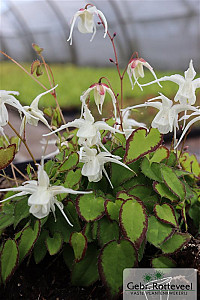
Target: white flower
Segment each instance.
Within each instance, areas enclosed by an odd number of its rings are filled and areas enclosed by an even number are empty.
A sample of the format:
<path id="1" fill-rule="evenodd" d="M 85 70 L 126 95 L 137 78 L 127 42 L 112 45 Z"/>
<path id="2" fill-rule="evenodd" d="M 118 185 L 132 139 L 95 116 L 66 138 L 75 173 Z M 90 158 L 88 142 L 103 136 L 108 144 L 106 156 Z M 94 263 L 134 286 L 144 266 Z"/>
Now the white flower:
<path id="1" fill-rule="evenodd" d="M 102 107 L 105 99 L 106 93 L 107 91 L 111 97 L 113 103 L 114 113 L 115 119 L 116 117 L 116 100 L 115 96 L 113 92 L 109 87 L 109 86 L 103 83 L 96 83 L 92 85 L 83 93 L 83 94 L 80 98 L 80 99 L 82 103 L 82 109 L 81 116 L 82 114 L 84 105 L 86 105 L 86 100 L 92 90 L 94 90 L 94 96 L 95 102 L 97 106 L 100 115 L 101 113 L 102 115 Z"/>
<path id="2" fill-rule="evenodd" d="M 129 118 L 130 114 L 130 111 L 126 110 L 128 111 L 122 111 L 122 123 L 123 131 L 125 134 L 126 139 L 128 139 L 128 138 L 134 130 L 132 127 L 142 127 L 146 128 L 146 125 L 143 123 L 138 122 L 131 118 Z M 121 123 L 121 122 L 120 118 L 117 118 L 116 122 L 119 124 Z M 119 127 L 119 125 L 117 125 L 116 126 L 117 130 Z"/>
<path id="3" fill-rule="evenodd" d="M 196 100 L 195 90 L 200 87 L 200 78 L 198 78 L 194 80 L 194 78 L 196 75 L 196 73 L 194 69 L 192 60 L 191 59 L 188 70 L 184 72 L 184 77 L 178 74 L 173 75 L 169 76 L 165 76 L 159 79 L 149 83 L 142 86 L 145 86 L 151 84 L 155 82 L 163 81 L 167 81 L 168 80 L 174 82 L 179 85 L 179 88 L 177 93 L 174 99 L 177 103 L 178 100 L 181 104 L 189 104 L 191 105 L 195 104 Z"/>
<path id="4" fill-rule="evenodd" d="M 153 107 L 159 110 L 159 111 L 153 120 L 151 124 L 153 128 L 157 128 L 161 134 L 166 134 L 169 132 L 175 131 L 178 126 L 178 114 L 183 111 L 191 110 L 195 111 L 198 110 L 194 107 L 190 105 L 184 104 L 179 104 L 173 105 L 173 102 L 165 96 L 159 92 L 160 96 L 150 99 L 146 102 L 143 104 L 141 104 L 126 108 L 125 111 L 130 109 L 142 107 L 149 107 L 147 106 Z M 161 99 L 162 102 L 155 102 L 149 103 L 152 101 L 157 100 Z"/>
<path id="5" fill-rule="evenodd" d="M 30 106 L 24 106 L 25 111 L 29 113 L 29 114 L 24 117 L 21 124 L 20 131 L 20 135 L 22 134 L 26 123 L 31 124 L 29 125 L 37 126 L 39 121 L 40 121 L 43 123 L 51 130 L 51 129 L 47 121 L 44 117 L 44 113 L 40 110 L 39 111 L 38 105 L 40 98 L 44 95 L 50 92 L 55 89 L 58 85 L 56 85 L 56 86 L 49 90 L 38 95 L 32 102 Z"/>
<path id="6" fill-rule="evenodd" d="M 77 132 L 77 137 L 79 137 L 78 141 L 79 145 L 86 145 L 90 147 L 94 145 L 100 145 L 102 148 L 101 137 L 99 130 L 107 130 L 113 133 L 118 132 L 118 133 L 122 133 L 122 132 L 110 126 L 103 121 L 100 121 L 94 122 L 94 118 L 91 113 L 87 106 L 85 104 L 84 109 L 84 114 L 83 112 L 84 119 L 80 118 L 61 126 L 60 128 L 54 131 L 47 134 L 42 135 L 44 136 L 48 136 L 52 134 L 67 128 L 70 127 L 74 127 L 79 128 Z"/>
<path id="7" fill-rule="evenodd" d="M 142 85 L 139 84 L 138 79 L 139 77 L 144 78 L 144 72 L 143 67 L 144 67 L 148 68 L 153 75 L 156 80 L 157 80 L 156 74 L 155 73 L 153 69 L 148 62 L 147 62 L 142 58 L 133 58 L 129 63 L 127 69 L 127 73 L 129 77 L 132 87 L 133 90 L 135 84 L 137 83 L 137 84 L 140 88 L 142 91 Z M 135 81 L 133 85 L 132 77 L 132 75 Z M 159 83 L 158 81 L 158 84 L 162 87 Z"/>
<path id="8" fill-rule="evenodd" d="M 112 153 L 106 152 L 100 152 L 98 155 L 96 149 L 91 149 L 87 147 L 82 147 L 79 152 L 80 162 L 84 163 L 82 170 L 82 175 L 88 177 L 89 182 L 97 182 L 101 180 L 102 178 L 102 173 L 103 171 L 110 184 L 113 189 L 113 186 L 104 167 L 104 164 L 108 162 L 116 163 L 126 168 L 132 172 L 134 171 L 130 169 L 130 168 L 120 161 L 118 160 L 121 160 L 121 157 L 110 154 Z"/>
<path id="9" fill-rule="evenodd" d="M 50 186 L 50 182 L 49 178 L 47 174 L 44 170 L 44 163 L 42 158 L 42 162 L 38 169 L 38 181 L 34 180 L 24 182 L 22 186 L 4 189 L 0 189 L 0 192 L 9 191 L 19 192 L 19 193 L 5 199 L 0 202 L 4 202 L 13 198 L 25 195 L 31 194 L 28 200 L 28 204 L 30 208 L 29 212 L 35 216 L 36 218 L 40 219 L 45 217 L 52 211 L 55 218 L 55 205 L 57 206 L 69 224 L 73 226 L 68 219 L 63 210 L 64 207 L 62 203 L 56 199 L 56 195 L 64 193 L 79 194 L 84 194 L 92 192 L 87 192 L 75 191 L 71 189 L 60 186 Z"/>
<path id="10" fill-rule="evenodd" d="M 192 113 L 193 114 L 183 116 L 180 120 L 181 122 L 181 120 L 185 120 L 191 117 L 192 116 L 198 116 L 194 118 L 189 122 L 188 123 L 184 129 L 180 138 L 179 139 L 178 143 L 176 145 L 175 149 L 177 148 L 185 135 L 188 130 L 191 126 L 192 125 L 197 122 L 200 121 L 200 109 L 199 111 Z"/>
<path id="11" fill-rule="evenodd" d="M 78 30 L 82 33 L 93 33 L 92 37 L 90 41 L 92 41 L 96 33 L 96 26 L 94 20 L 94 16 L 96 15 L 100 18 L 104 25 L 105 32 L 104 37 L 104 39 L 107 33 L 107 22 L 105 17 L 103 13 L 94 6 L 91 6 L 91 7 L 83 9 L 81 9 L 77 12 L 75 14 L 72 21 L 69 38 L 68 39 L 67 41 L 70 41 L 70 45 L 72 45 L 72 35 L 75 23 L 77 18 L 80 17 L 80 19 L 78 25 Z"/>
<path id="12" fill-rule="evenodd" d="M 20 103 L 13 95 L 19 95 L 19 92 L 13 91 L 0 90 L 0 125 L 1 127 L 6 125 L 8 122 L 8 112 L 5 104 L 8 104 L 14 107 L 20 112 L 22 112 L 28 117 L 29 115 Z"/>

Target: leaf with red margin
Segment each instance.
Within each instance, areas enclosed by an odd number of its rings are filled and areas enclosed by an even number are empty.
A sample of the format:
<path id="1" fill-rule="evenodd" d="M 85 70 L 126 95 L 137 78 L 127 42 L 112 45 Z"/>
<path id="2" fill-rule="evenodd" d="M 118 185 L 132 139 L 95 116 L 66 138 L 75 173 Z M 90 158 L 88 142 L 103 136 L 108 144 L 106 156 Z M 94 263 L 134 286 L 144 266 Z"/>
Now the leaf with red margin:
<path id="1" fill-rule="evenodd" d="M 105 205 L 105 211 L 107 215 L 111 221 L 115 221 L 114 220 L 118 222 L 119 220 L 119 213 L 121 206 L 124 201 L 119 199 L 118 200 L 117 198 L 115 202 L 109 201 L 111 200 L 106 200 Z"/>
<path id="2" fill-rule="evenodd" d="M 103 217 L 103 216 L 105 212 L 104 204 L 105 200 L 103 197 L 98 197 L 93 193 L 89 194 L 80 195 L 76 201 L 76 205 L 77 211 L 81 219 L 88 222 L 97 220 Z"/>
<path id="3" fill-rule="evenodd" d="M 155 151 L 161 144 L 163 139 L 163 135 L 156 129 L 155 128 L 151 128 L 149 132 L 147 134 L 147 129 L 141 128 L 139 128 L 134 131 L 133 132 L 128 139 L 126 145 L 126 150 L 124 158 L 124 162 L 128 164 L 137 160 L 148 153 Z"/>
<path id="4" fill-rule="evenodd" d="M 155 163 L 159 163 L 161 162 L 165 159 L 168 159 L 169 157 L 169 149 L 164 146 L 160 146 L 160 147 L 155 150 L 157 151 L 155 151 L 150 159 L 150 163 L 157 162 Z"/>
<path id="5" fill-rule="evenodd" d="M 85 235 L 81 232 L 75 232 L 70 235 L 70 240 L 69 242 L 72 247 L 74 252 L 75 260 L 77 262 L 81 261 L 85 255 L 87 248 L 87 239 Z"/>
<path id="6" fill-rule="evenodd" d="M 17 244 L 15 240 L 9 239 L 8 239 L 4 244 L 1 254 L 0 259 L 1 277 L 4 284 L 7 282 L 14 272 L 18 264 L 19 258 L 19 252 Z"/>
<path id="7" fill-rule="evenodd" d="M 26 256 L 30 253 L 33 248 L 35 243 L 37 240 L 39 236 L 41 227 L 41 223 L 40 220 L 36 220 L 34 225 L 34 229 L 33 229 L 29 226 L 24 229 L 21 235 L 21 237 L 18 245 L 19 249 L 19 263 L 21 263 Z"/>
<path id="8" fill-rule="evenodd" d="M 175 172 L 171 167 L 164 165 L 162 165 L 161 168 L 161 173 L 165 184 L 173 194 L 180 198 L 182 200 L 184 200 L 186 193 L 185 189 L 184 184 L 180 181 L 175 173 Z"/>
<path id="9" fill-rule="evenodd" d="M 101 279 L 108 288 L 108 292 L 110 295 L 109 300 L 119 295 L 122 288 L 123 280 L 123 270 L 126 268 L 131 268 L 136 267 L 137 263 L 137 252 L 134 247 L 133 243 L 127 239 L 122 239 L 118 241 L 114 240 L 107 243 L 101 250 L 98 260 L 98 264 L 99 272 Z"/>
<path id="10" fill-rule="evenodd" d="M 6 148 L 2 148 L 1 146 L 0 150 L 0 170 L 5 168 L 14 160 L 16 149 L 16 144 L 12 144 L 10 145 Z"/>
<path id="11" fill-rule="evenodd" d="M 124 202 L 121 207 L 119 217 L 120 225 L 125 236 L 131 240 L 133 242 L 137 249 L 139 248 L 146 235 L 148 224 L 148 220 L 146 211 L 144 206 L 142 202 L 139 198 L 135 197 L 132 196 L 132 199 L 130 199 Z"/>
<path id="12" fill-rule="evenodd" d="M 176 262 L 171 258 L 164 255 L 161 255 L 161 256 L 153 258 L 151 262 L 152 267 L 155 268 L 175 268 L 176 266 Z"/>
<path id="13" fill-rule="evenodd" d="M 49 234 L 46 238 L 46 241 L 45 241 L 47 249 L 50 255 L 54 255 L 58 253 L 62 247 L 63 243 L 63 237 L 61 233 L 59 232 L 55 232 L 52 238 L 51 236 L 50 238 Z"/>
<path id="14" fill-rule="evenodd" d="M 163 253 L 168 254 L 174 253 L 179 251 L 186 243 L 188 243 L 191 238 L 191 236 L 187 233 L 181 233 L 177 232 L 173 234 L 172 237 L 162 244 L 160 247 L 163 252 Z"/>
<path id="15" fill-rule="evenodd" d="M 176 227 L 178 227 L 178 223 L 176 218 L 175 213 L 173 206 L 167 203 L 165 203 L 162 205 L 156 204 L 154 207 L 154 211 L 156 216 L 161 222 L 172 225 Z"/>
<path id="16" fill-rule="evenodd" d="M 155 191 L 156 192 L 163 198 L 163 197 L 168 199 L 172 201 L 173 203 L 174 201 L 177 202 L 181 200 L 169 190 L 167 186 L 163 183 L 159 183 L 155 181 L 153 184 L 153 188 Z"/>

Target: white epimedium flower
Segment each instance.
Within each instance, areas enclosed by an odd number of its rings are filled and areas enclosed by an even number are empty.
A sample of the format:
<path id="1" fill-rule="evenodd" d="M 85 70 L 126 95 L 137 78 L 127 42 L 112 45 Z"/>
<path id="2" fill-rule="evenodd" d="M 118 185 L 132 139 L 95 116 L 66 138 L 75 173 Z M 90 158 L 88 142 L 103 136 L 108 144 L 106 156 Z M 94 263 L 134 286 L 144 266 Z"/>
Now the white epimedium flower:
<path id="1" fill-rule="evenodd" d="M 51 186 L 49 178 L 47 174 L 44 169 L 44 163 L 42 158 L 42 162 L 38 169 L 38 180 L 33 180 L 24 182 L 22 186 L 4 189 L 0 189 L 0 192 L 9 191 L 19 192 L 19 193 L 11 196 L 1 201 L 0 202 L 3 202 L 17 197 L 26 195 L 30 194 L 30 197 L 28 199 L 28 204 L 30 208 L 29 212 L 35 216 L 36 218 L 41 219 L 49 215 L 50 211 L 52 211 L 55 218 L 55 205 L 57 206 L 69 224 L 73 226 L 63 211 L 64 207 L 62 203 L 56 199 L 56 195 L 65 193 L 76 194 L 86 194 L 91 192 L 74 191 L 74 190 L 60 186 Z"/>
<path id="2" fill-rule="evenodd" d="M 156 80 L 157 80 L 157 77 L 153 69 L 148 62 L 147 62 L 142 58 L 133 58 L 129 63 L 127 69 L 127 73 L 129 77 L 131 84 L 133 90 L 135 84 L 136 84 L 141 88 L 139 89 L 143 90 L 142 85 L 139 84 L 138 79 L 140 78 L 144 78 L 144 71 L 143 67 L 144 67 L 148 68 L 153 75 Z M 135 81 L 133 85 L 132 77 L 132 75 Z M 159 81 L 158 84 L 162 87 L 159 83 Z"/>
<path id="3" fill-rule="evenodd" d="M 61 127 L 56 130 L 42 136 L 47 136 L 65 129 L 69 127 L 74 127 L 78 128 L 77 135 L 79 139 L 78 141 L 79 145 L 88 145 L 86 146 L 91 147 L 94 145 L 99 145 L 102 147 L 101 139 L 100 130 L 107 130 L 113 133 L 117 132 L 122 134 L 124 133 L 110 126 L 103 121 L 99 121 L 95 122 L 94 118 L 91 113 L 87 106 L 85 104 L 84 108 L 84 112 L 83 115 L 84 119 L 82 118 L 76 119 L 73 121 L 61 126 Z"/>
<path id="4" fill-rule="evenodd" d="M 151 126 L 158 129 L 160 133 L 165 134 L 174 130 L 176 136 L 176 128 L 180 128 L 178 126 L 178 114 L 183 111 L 191 110 L 195 111 L 198 109 L 190 105 L 184 104 L 179 104 L 173 105 L 173 101 L 172 101 L 165 96 L 159 92 L 160 96 L 150 99 L 146 102 L 143 104 L 141 104 L 126 108 L 124 111 L 137 108 L 144 107 L 153 107 L 159 110 L 159 111 L 153 120 Z M 150 101 L 158 100 L 161 99 L 162 102 L 152 102 Z"/>
<path id="5" fill-rule="evenodd" d="M 128 111 L 122 111 L 122 123 L 123 131 L 125 135 L 126 139 L 128 139 L 131 134 L 134 130 L 133 127 L 141 127 L 146 128 L 146 125 L 143 123 L 138 122 L 131 118 L 129 118 L 130 114 L 130 111 L 126 110 Z M 117 118 L 116 122 L 119 124 L 121 123 L 121 122 L 120 118 Z M 116 125 L 115 126 L 118 130 L 120 126 L 121 125 Z"/>
<path id="6" fill-rule="evenodd" d="M 8 113 L 5 103 L 14 107 L 20 112 L 22 112 L 28 117 L 29 115 L 24 108 L 20 103 L 13 95 L 19 96 L 19 92 L 13 91 L 0 90 L 0 125 L 1 127 L 6 125 L 8 122 Z"/>
<path id="7" fill-rule="evenodd" d="M 24 106 L 25 111 L 29 113 L 29 114 L 24 117 L 20 128 L 20 133 L 21 135 L 23 131 L 26 123 L 31 124 L 29 125 L 37 126 L 39 121 L 40 121 L 44 124 L 51 130 L 51 128 L 48 123 L 44 116 L 44 114 L 38 107 L 39 101 L 41 97 L 54 90 L 58 85 L 57 85 L 51 89 L 40 94 L 33 100 L 30 106 Z"/>
<path id="8" fill-rule="evenodd" d="M 80 19 L 78 23 L 78 30 L 82 33 L 93 33 L 92 37 L 90 41 L 92 41 L 96 33 L 96 26 L 94 20 L 94 16 L 96 15 L 100 18 L 104 25 L 104 31 L 105 29 L 104 37 L 105 39 L 108 29 L 107 22 L 105 17 L 103 13 L 94 6 L 92 6 L 84 9 L 83 8 L 76 12 L 74 16 L 71 24 L 70 33 L 69 37 L 67 41 L 70 41 L 70 45 L 72 45 L 72 35 L 75 23 L 77 18 L 80 17 Z"/>
<path id="9" fill-rule="evenodd" d="M 114 113 L 115 119 L 117 114 L 116 109 L 116 100 L 115 96 L 113 92 L 109 87 L 109 86 L 103 83 L 96 83 L 92 85 L 83 93 L 83 94 L 80 98 L 80 99 L 82 103 L 82 107 L 81 114 L 83 113 L 83 109 L 86 104 L 86 100 L 88 97 L 91 91 L 94 91 L 94 99 L 98 109 L 99 114 L 102 114 L 102 107 L 105 99 L 106 93 L 107 92 L 111 97 L 113 105 L 114 111 Z"/>
<path id="10" fill-rule="evenodd" d="M 97 154 L 97 150 L 93 148 L 91 149 L 87 147 L 81 147 L 81 148 L 79 152 L 79 161 L 83 163 L 84 163 L 83 167 L 81 172 L 83 176 L 86 176 L 90 182 L 97 182 L 101 180 L 103 175 L 102 173 L 104 173 L 110 184 L 113 189 L 113 186 L 105 169 L 104 164 L 108 162 L 116 163 L 126 168 L 132 172 L 134 171 L 130 169 L 130 168 L 120 161 L 121 157 L 110 154 L 112 153 L 106 152 L 101 152 Z"/>
<path id="11" fill-rule="evenodd" d="M 186 133 L 193 124 L 199 121 L 200 121 L 200 109 L 199 111 L 192 113 L 193 114 L 183 116 L 180 120 L 181 122 L 181 120 L 185 120 L 193 116 L 195 116 L 192 120 L 188 122 L 188 123 L 185 127 L 181 135 L 177 144 L 176 145 L 175 149 L 177 148 L 183 139 Z"/>
<path id="12" fill-rule="evenodd" d="M 169 76 L 165 76 L 152 82 L 143 85 L 141 86 L 146 86 L 151 84 L 155 82 L 164 81 L 171 81 L 179 85 L 179 88 L 177 93 L 174 99 L 177 103 L 178 100 L 181 104 L 187 104 L 194 105 L 196 101 L 196 97 L 195 92 L 197 88 L 200 88 L 200 78 L 194 79 L 196 75 L 196 73 L 194 69 L 192 60 L 191 59 L 188 70 L 187 69 L 184 73 L 184 77 L 178 74 L 173 75 Z"/>

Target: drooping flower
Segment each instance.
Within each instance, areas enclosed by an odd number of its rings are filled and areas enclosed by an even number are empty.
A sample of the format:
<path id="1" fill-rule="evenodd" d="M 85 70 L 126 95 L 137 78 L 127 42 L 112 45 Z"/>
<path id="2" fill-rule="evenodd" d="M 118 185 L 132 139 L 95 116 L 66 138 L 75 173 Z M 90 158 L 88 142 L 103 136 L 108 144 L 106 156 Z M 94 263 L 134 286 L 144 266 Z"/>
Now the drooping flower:
<path id="1" fill-rule="evenodd" d="M 79 161 L 84 163 L 83 167 L 81 172 L 83 176 L 86 176 L 90 182 L 97 182 L 101 180 L 103 175 L 101 174 L 104 173 L 110 184 L 113 189 L 113 186 L 105 169 L 104 164 L 108 162 L 116 163 L 126 168 L 132 172 L 134 171 L 130 169 L 130 168 L 120 161 L 121 157 L 110 154 L 112 153 L 106 152 L 101 152 L 97 154 L 97 150 L 93 148 L 83 147 L 82 147 L 79 152 Z"/>
<path id="2" fill-rule="evenodd" d="M 80 17 L 80 19 L 78 23 L 78 30 L 82 33 L 93 33 L 92 37 L 90 41 L 92 41 L 96 33 L 96 26 L 94 21 L 94 17 L 95 15 L 99 16 L 104 25 L 105 32 L 104 34 L 104 38 L 106 37 L 107 31 L 107 22 L 105 17 L 103 13 L 94 6 L 90 6 L 92 7 L 83 8 L 76 12 L 74 16 L 71 24 L 70 33 L 69 37 L 67 41 L 70 41 L 70 45 L 72 45 L 72 35 L 75 23 L 77 18 Z"/>
<path id="3" fill-rule="evenodd" d="M 86 194 L 91 192 L 74 191 L 74 190 L 60 186 L 51 186 L 49 178 L 47 174 L 44 169 L 44 163 L 43 158 L 40 166 L 39 164 L 38 173 L 38 180 L 33 180 L 24 182 L 22 186 L 10 188 L 0 189 L 0 192 L 9 191 L 19 192 L 19 193 L 11 196 L 1 201 L 2 202 L 12 199 L 16 197 L 22 196 L 30 194 L 28 200 L 28 204 L 30 207 L 29 212 L 35 216 L 36 218 L 41 219 L 49 215 L 50 211 L 52 211 L 55 218 L 55 205 L 57 206 L 69 224 L 73 226 L 67 217 L 64 212 L 64 207 L 61 202 L 57 200 L 56 195 L 65 193 L 78 194 Z"/>
<path id="4" fill-rule="evenodd" d="M 155 73 L 153 69 L 148 62 L 147 62 L 142 58 L 133 58 L 129 63 L 127 69 L 127 73 L 129 77 L 131 84 L 133 90 L 135 84 L 137 84 L 140 88 L 142 91 L 142 85 L 139 84 L 138 79 L 141 78 L 139 77 L 144 78 L 144 72 L 143 67 L 144 67 L 148 68 L 153 75 L 156 80 L 157 80 L 156 74 Z M 133 85 L 132 77 L 132 75 L 135 81 Z M 158 81 L 158 84 L 162 87 L 159 83 Z"/>
<path id="5" fill-rule="evenodd" d="M 94 145 L 98 145 L 102 146 L 101 140 L 101 136 L 99 130 L 107 130 L 113 133 L 118 132 L 118 133 L 122 133 L 122 132 L 110 126 L 103 121 L 99 121 L 95 122 L 94 118 L 91 113 L 87 106 L 85 104 L 84 108 L 84 112 L 83 115 L 84 119 L 82 118 L 76 119 L 73 121 L 61 126 L 61 127 L 56 130 L 42 136 L 48 136 L 52 134 L 60 131 L 69 127 L 74 127 L 79 128 L 77 132 L 77 137 L 79 137 L 78 141 L 79 145 L 88 145 L 86 146 L 91 147 Z"/>
<path id="6" fill-rule="evenodd" d="M 183 139 L 183 138 L 190 127 L 195 123 L 199 121 L 200 121 L 200 109 L 199 111 L 192 113 L 193 114 L 183 116 L 180 120 L 180 121 L 183 120 L 190 118 L 192 116 L 198 116 L 194 118 L 189 122 L 188 123 L 184 129 L 181 135 L 177 144 L 176 145 L 175 149 L 177 148 Z"/>
<path id="7" fill-rule="evenodd" d="M 30 106 L 24 106 L 25 111 L 29 113 L 28 115 L 24 116 L 24 119 L 23 117 L 20 129 L 20 133 L 21 135 L 23 131 L 26 123 L 31 124 L 29 125 L 37 126 L 39 121 L 40 121 L 44 124 L 51 130 L 51 128 L 48 123 L 44 116 L 44 114 L 38 107 L 39 101 L 41 97 L 54 90 L 58 85 L 57 85 L 51 89 L 40 94 L 33 100 Z"/>
<path id="8" fill-rule="evenodd" d="M 20 112 L 21 112 L 28 117 L 29 115 L 24 108 L 20 103 L 13 95 L 19 95 L 19 92 L 13 91 L 0 90 L 0 125 L 1 127 L 6 125 L 8 122 L 8 113 L 5 103 L 14 107 Z"/>
<path id="9" fill-rule="evenodd" d="M 83 108 L 85 104 L 86 106 L 86 100 L 89 95 L 91 91 L 94 91 L 94 99 L 98 109 L 100 115 L 101 113 L 102 115 L 102 107 L 105 99 L 106 93 L 107 91 L 111 97 L 113 103 L 114 113 L 115 119 L 116 117 L 116 100 L 115 96 L 113 92 L 109 87 L 109 86 L 103 83 L 96 83 L 92 85 L 83 93 L 83 94 L 80 98 L 80 99 L 82 103 L 82 110 L 81 115 L 83 112 Z"/>
<path id="10" fill-rule="evenodd" d="M 128 138 L 134 130 L 133 127 L 141 127 L 146 128 L 146 125 L 143 123 L 138 122 L 131 118 L 129 118 L 130 114 L 130 111 L 126 110 L 128 111 L 122 111 L 122 123 L 123 131 L 125 134 L 126 139 L 128 139 Z M 117 118 L 116 122 L 119 124 L 121 123 L 121 122 L 120 118 Z M 116 128 L 119 129 L 119 125 L 118 125 L 116 125 Z"/>
<path id="11" fill-rule="evenodd" d="M 190 105 L 184 104 L 179 104 L 173 105 L 173 101 L 172 101 L 165 96 L 159 92 L 160 96 L 150 99 L 146 102 L 143 104 L 141 104 L 126 108 L 125 111 L 128 110 L 141 107 L 149 107 L 147 106 L 153 107 L 159 110 L 159 111 L 153 120 L 151 126 L 158 129 L 160 133 L 165 134 L 174 130 L 174 134 L 176 135 L 176 128 L 179 128 L 178 123 L 178 115 L 180 112 L 190 110 L 194 111 L 198 110 L 194 107 Z M 150 101 L 158 100 L 161 99 L 162 102 L 152 102 Z"/>
<path id="12" fill-rule="evenodd" d="M 197 75 L 194 69 L 192 60 L 191 59 L 188 70 L 187 69 L 184 73 L 184 77 L 178 74 L 173 75 L 169 76 L 165 76 L 152 82 L 145 84 L 141 86 L 146 86 L 151 84 L 155 82 L 164 81 L 171 81 L 179 85 L 179 88 L 177 93 L 174 99 L 177 103 L 178 100 L 181 104 L 187 104 L 194 105 L 196 101 L 195 89 L 200 88 L 200 78 L 195 79 L 193 78 Z"/>

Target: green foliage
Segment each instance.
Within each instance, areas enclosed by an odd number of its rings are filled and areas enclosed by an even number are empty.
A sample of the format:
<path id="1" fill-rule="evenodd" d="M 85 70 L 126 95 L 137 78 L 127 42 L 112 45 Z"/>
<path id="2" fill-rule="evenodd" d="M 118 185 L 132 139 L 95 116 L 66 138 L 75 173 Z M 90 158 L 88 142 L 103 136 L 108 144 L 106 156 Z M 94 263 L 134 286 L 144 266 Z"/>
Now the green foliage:
<path id="1" fill-rule="evenodd" d="M 10 145 L 6 148 L 2 148 L 1 146 L 0 150 L 0 170 L 6 168 L 13 160 L 15 156 L 16 146 L 16 144 L 12 144 Z"/>
<path id="2" fill-rule="evenodd" d="M 113 298 L 115 296 L 120 292 L 122 286 L 123 270 L 128 267 L 131 268 L 136 267 L 137 263 L 137 254 L 135 249 L 132 243 L 128 240 L 122 239 L 118 241 L 111 241 L 104 246 L 101 251 L 99 258 L 99 269 L 101 278 L 109 289 L 109 292 Z"/>
<path id="3" fill-rule="evenodd" d="M 78 262 L 83 259 L 84 256 L 87 248 L 87 239 L 85 235 L 81 232 L 74 232 L 73 234 L 72 232 L 70 239 L 70 243 L 73 249 L 74 253 L 75 261 Z"/>
<path id="4" fill-rule="evenodd" d="M 152 260 L 152 267 L 155 268 L 175 268 L 176 266 L 176 265 L 175 261 L 174 261 L 170 258 L 166 256 L 160 256 L 158 257 L 157 257 L 153 259 Z"/>
<path id="5" fill-rule="evenodd" d="M 60 232 L 55 232 L 53 236 L 54 237 L 51 237 L 47 236 L 46 239 L 46 244 L 48 251 L 50 255 L 54 255 L 58 253 L 60 250 L 62 246 L 63 240 L 62 241 L 62 236 Z"/>

